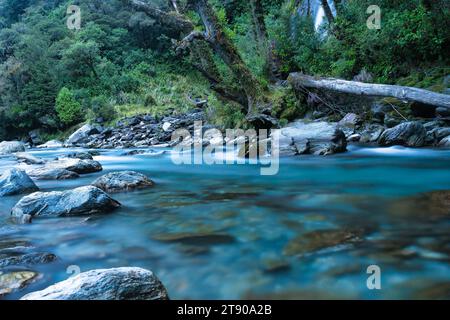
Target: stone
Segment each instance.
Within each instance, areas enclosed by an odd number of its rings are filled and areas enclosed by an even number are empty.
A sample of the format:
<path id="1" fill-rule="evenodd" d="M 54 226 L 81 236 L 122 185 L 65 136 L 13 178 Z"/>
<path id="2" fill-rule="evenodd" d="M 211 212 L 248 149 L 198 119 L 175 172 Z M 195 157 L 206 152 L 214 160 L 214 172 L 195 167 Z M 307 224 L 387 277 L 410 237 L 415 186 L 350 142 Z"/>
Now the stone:
<path id="1" fill-rule="evenodd" d="M 15 152 L 15 156 L 18 161 L 23 162 L 24 162 L 29 165 L 38 164 L 44 164 L 45 162 L 44 160 L 36 157 L 28 153 L 20 152 L 16 153 Z"/>
<path id="2" fill-rule="evenodd" d="M 74 179 L 79 178 L 79 174 L 75 172 L 60 168 L 59 168 L 40 167 L 42 168 L 37 168 L 29 171 L 27 172 L 29 176 L 33 178 L 35 180 L 63 180 Z"/>
<path id="3" fill-rule="evenodd" d="M 31 283 L 36 279 L 38 275 L 36 272 L 28 271 L 17 271 L 9 272 L 3 273 L 5 272 L 0 271 L 0 297 L 4 296 L 4 295 L 12 293 L 14 291 L 21 289 L 25 287 Z"/>
<path id="4" fill-rule="evenodd" d="M 93 186 L 86 186 L 67 191 L 41 192 L 36 192 L 21 199 L 12 209 L 11 214 L 17 221 L 22 223 L 29 222 L 34 218 L 39 217 L 81 216 L 86 215 L 102 214 L 110 212 L 120 207 L 120 203 L 113 199 L 102 190 Z"/>
<path id="5" fill-rule="evenodd" d="M 81 144 L 86 143 L 90 135 L 96 134 L 100 133 L 101 130 L 89 124 L 86 124 L 79 129 L 77 130 L 67 139 L 66 144 L 70 146 L 72 145 L 76 146 Z"/>
<path id="6" fill-rule="evenodd" d="M 28 133 L 32 145 L 39 145 L 43 142 L 40 135 L 40 131 L 38 128 L 37 130 L 33 130 Z"/>
<path id="7" fill-rule="evenodd" d="M 172 125 L 170 122 L 165 122 L 162 127 L 163 131 L 168 132 Z"/>
<path id="8" fill-rule="evenodd" d="M 379 144 L 383 146 L 401 145 L 411 147 L 420 147 L 424 145 L 427 133 L 423 125 L 419 122 L 405 122 L 393 128 L 388 129 L 383 132 L 379 139 Z"/>
<path id="9" fill-rule="evenodd" d="M 445 118 L 450 117 L 450 108 L 439 107 L 437 108 L 436 109 L 436 115 L 440 117 Z"/>
<path id="10" fill-rule="evenodd" d="M 450 136 L 447 137 L 442 139 L 439 143 L 439 147 L 450 148 Z"/>
<path id="11" fill-rule="evenodd" d="M 123 171 L 121 172 L 115 172 L 109 173 L 99 178 L 92 183 L 92 185 L 101 189 L 106 192 L 113 192 L 130 191 L 138 189 L 146 188 L 154 186 L 154 182 L 144 175 L 140 173 L 132 171 Z"/>
<path id="12" fill-rule="evenodd" d="M 224 233 L 204 232 L 185 232 L 181 233 L 171 233 L 155 235 L 152 236 L 152 239 L 162 242 L 174 242 L 181 243 L 187 245 L 202 245 L 227 244 L 235 242 L 235 238 L 229 235 Z"/>
<path id="13" fill-rule="evenodd" d="M 61 148 L 63 147 L 63 143 L 61 141 L 57 140 L 51 140 L 41 145 L 36 146 L 38 147 L 36 148 Z"/>
<path id="14" fill-rule="evenodd" d="M 379 138 L 384 131 L 386 129 L 382 126 L 377 124 L 373 124 L 368 126 L 362 131 L 361 136 L 360 142 L 363 143 L 370 143 L 378 141 Z"/>
<path id="15" fill-rule="evenodd" d="M 62 159 L 46 163 L 45 168 L 52 169 L 63 169 L 75 172 L 79 174 L 84 174 L 98 172 L 104 170 L 99 162 L 92 160 L 85 160 L 73 158 L 65 158 Z"/>
<path id="16" fill-rule="evenodd" d="M 25 152 L 25 146 L 22 142 L 16 141 L 4 141 L 0 143 L 0 155 L 9 154 L 17 152 Z"/>
<path id="17" fill-rule="evenodd" d="M 144 269 L 131 267 L 124 267 L 122 268 L 92 270 L 79 274 L 61 282 L 55 284 L 41 291 L 33 292 L 22 297 L 21 300 L 169 300 L 167 291 L 163 285 L 153 272 Z"/>
<path id="18" fill-rule="evenodd" d="M 0 177 L 0 197 L 5 196 L 17 195 L 20 194 L 34 192 L 40 190 L 31 179 L 24 171 L 16 169 L 7 169 Z"/>
<path id="19" fill-rule="evenodd" d="M 11 266 L 16 266 L 20 265 L 21 266 L 28 265 L 45 264 L 50 263 L 56 260 L 58 258 L 54 254 L 46 253 L 31 253 L 15 256 L 0 259 L 0 268 L 3 268 Z"/>
<path id="20" fill-rule="evenodd" d="M 353 134 L 351 135 L 346 139 L 350 142 L 359 142 L 361 139 L 361 135 L 359 134 Z"/>
<path id="21" fill-rule="evenodd" d="M 85 160 L 93 160 L 93 156 L 88 152 L 73 152 L 75 153 L 70 153 L 66 155 L 66 158 L 78 159 Z"/>
<path id="22" fill-rule="evenodd" d="M 338 122 L 338 126 L 341 127 L 355 128 L 362 124 L 362 120 L 359 116 L 354 113 L 349 113 L 345 115 L 343 119 Z"/>

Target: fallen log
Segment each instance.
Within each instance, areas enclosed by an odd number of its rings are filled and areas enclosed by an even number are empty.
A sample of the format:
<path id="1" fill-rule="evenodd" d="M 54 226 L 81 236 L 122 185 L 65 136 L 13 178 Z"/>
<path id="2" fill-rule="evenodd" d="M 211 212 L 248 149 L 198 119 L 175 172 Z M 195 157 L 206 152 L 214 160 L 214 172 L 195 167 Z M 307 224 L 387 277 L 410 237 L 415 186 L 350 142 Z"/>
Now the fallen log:
<path id="1" fill-rule="evenodd" d="M 422 89 L 395 85 L 375 84 L 344 80 L 332 78 L 319 78 L 299 73 L 290 73 L 288 80 L 295 89 L 310 88 L 321 89 L 344 93 L 363 96 L 393 97 L 402 100 L 417 102 L 432 106 L 450 109 L 450 95 L 442 94 Z"/>

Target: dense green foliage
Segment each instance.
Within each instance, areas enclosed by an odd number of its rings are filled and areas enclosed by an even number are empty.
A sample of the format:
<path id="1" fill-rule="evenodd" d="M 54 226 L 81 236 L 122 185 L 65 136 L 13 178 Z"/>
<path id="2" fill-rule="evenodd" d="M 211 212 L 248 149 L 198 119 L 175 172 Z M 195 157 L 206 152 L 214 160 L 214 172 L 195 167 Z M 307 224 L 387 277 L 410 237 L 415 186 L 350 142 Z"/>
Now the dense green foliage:
<path id="1" fill-rule="evenodd" d="M 175 54 L 165 28 L 141 12 L 134 12 L 120 0 L 80 0 L 76 1 L 56 0 L 26 1 L 22 0 L 0 0 L 0 139 L 20 137 L 37 128 L 50 133 L 62 131 L 79 122 L 101 119 L 108 122 L 123 116 L 139 113 L 163 114 L 169 112 L 182 112 L 191 107 L 188 97 L 209 98 L 208 114 L 211 121 L 224 126 L 243 125 L 243 114 L 232 103 L 224 102 L 210 89 L 208 81 L 197 72 L 187 58 Z M 406 84 L 429 88 L 438 91 L 444 89 L 440 84 L 443 77 L 449 74 L 450 30 L 450 6 L 447 0 L 428 1 L 416 0 L 362 0 L 342 1 L 335 22 L 323 27 L 323 32 L 315 32 L 312 18 L 298 15 L 297 11 L 300 1 L 288 0 L 262 0 L 269 38 L 275 41 L 275 53 L 280 62 L 283 76 L 293 71 L 340 77 L 351 79 L 363 69 L 371 73 L 377 82 Z M 258 48 L 248 1 L 238 0 L 208 0 L 213 4 L 222 26 L 234 43 L 245 62 L 261 83 L 268 84 L 265 56 Z M 275 112 L 281 119 L 290 120 L 305 112 L 301 101 L 288 89 L 276 89 L 271 94 Z M 78 31 L 68 29 L 66 11 L 69 4 L 80 5 L 82 13 L 82 28 Z M 366 7 L 377 3 L 382 9 L 382 29 L 368 30 Z M 217 59 L 218 68 L 224 84 L 235 87 L 237 83 L 224 63 Z M 149 1 L 163 10 L 169 10 L 168 0 Z M 200 19 L 193 12 L 185 12 L 187 16 L 201 27 Z M 183 9 L 186 1 L 178 1 Z"/>

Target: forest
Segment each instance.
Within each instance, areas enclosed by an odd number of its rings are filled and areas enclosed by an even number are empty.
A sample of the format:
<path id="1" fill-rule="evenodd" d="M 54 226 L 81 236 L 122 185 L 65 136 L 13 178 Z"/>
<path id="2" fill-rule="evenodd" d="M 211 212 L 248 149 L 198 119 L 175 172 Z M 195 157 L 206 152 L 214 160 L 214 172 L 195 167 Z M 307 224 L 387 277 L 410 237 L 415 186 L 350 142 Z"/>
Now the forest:
<path id="1" fill-rule="evenodd" d="M 252 118 L 262 111 L 284 124 L 312 110 L 307 98 L 299 96 L 286 81 L 290 73 L 299 72 L 309 75 L 352 80 L 359 76 L 365 82 L 403 85 L 431 90 L 440 93 L 448 89 L 442 80 L 449 74 L 450 25 L 448 1 L 403 0 L 366 0 L 336 1 L 334 6 L 326 5 L 324 23 L 317 26 L 314 16 L 309 11 L 309 1 L 289 0 L 240 0 L 120 1 L 80 0 L 74 1 L 52 0 L 29 1 L 25 0 L 1 0 L 0 8 L 0 139 L 26 139 L 30 132 L 37 130 L 46 138 L 63 137 L 66 131 L 82 123 L 112 123 L 123 117 L 138 114 L 164 115 L 184 111 L 195 106 L 195 101 L 208 99 L 207 115 L 210 122 L 224 128 L 252 126 Z M 382 8 L 380 29 L 367 28 L 367 7 L 374 4 Z M 67 26 L 69 4 L 80 6 L 81 30 L 70 30 Z M 212 32 L 218 34 L 219 43 L 203 36 Z"/>

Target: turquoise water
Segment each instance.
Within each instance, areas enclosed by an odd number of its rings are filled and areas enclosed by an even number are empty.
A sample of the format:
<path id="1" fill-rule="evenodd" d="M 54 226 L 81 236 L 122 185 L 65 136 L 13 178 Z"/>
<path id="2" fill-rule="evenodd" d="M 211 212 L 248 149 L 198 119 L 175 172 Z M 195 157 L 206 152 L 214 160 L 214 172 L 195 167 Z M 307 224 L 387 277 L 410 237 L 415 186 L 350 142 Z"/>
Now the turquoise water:
<path id="1" fill-rule="evenodd" d="M 155 188 L 135 192 L 114 194 L 114 198 L 122 203 L 122 208 L 108 215 L 85 218 L 36 219 L 31 225 L 14 225 L 9 218 L 9 212 L 20 197 L 2 198 L 0 204 L 0 239 L 24 241 L 31 246 L 30 251 L 48 251 L 60 257 L 56 263 L 34 267 L 42 274 L 39 280 L 22 290 L 6 297 L 13 299 L 69 277 L 68 269 L 78 268 L 82 271 L 98 268 L 137 266 L 153 270 L 166 286 L 172 299 L 311 298 L 377 299 L 384 298 L 450 298 L 450 202 L 430 192 L 450 189 L 450 150 L 387 148 L 352 148 L 349 153 L 325 158 L 306 157 L 283 159 L 277 176 L 260 176 L 260 167 L 248 165 L 173 165 L 169 152 L 160 156 L 120 156 L 124 151 L 105 151 L 95 159 L 102 163 L 104 172 L 86 175 L 77 180 L 37 182 L 42 191 L 63 190 L 88 184 L 104 173 L 120 170 L 135 170 L 146 174 L 156 182 Z M 358 241 L 315 246 L 311 252 L 294 255 L 286 255 L 286 246 L 294 239 L 301 239 L 311 231 L 331 230 L 359 230 Z M 366 268 L 374 264 L 381 268 L 381 290 L 368 290 Z M 50 159 L 72 149 L 32 151 L 34 155 Z M 0 171 L 16 163 L 6 159 L 0 159 Z"/>

